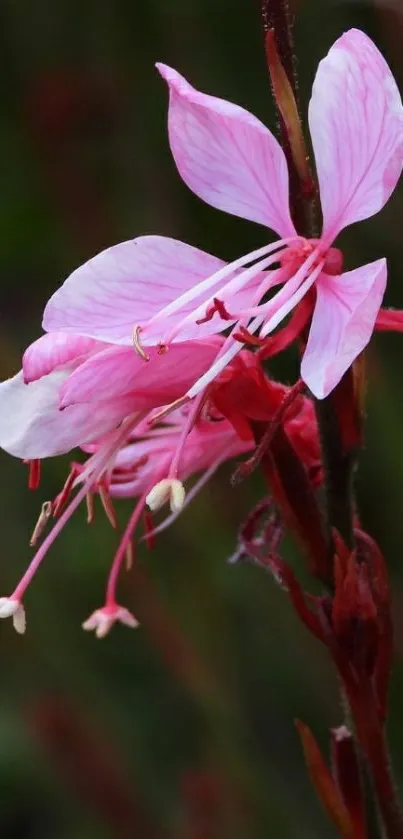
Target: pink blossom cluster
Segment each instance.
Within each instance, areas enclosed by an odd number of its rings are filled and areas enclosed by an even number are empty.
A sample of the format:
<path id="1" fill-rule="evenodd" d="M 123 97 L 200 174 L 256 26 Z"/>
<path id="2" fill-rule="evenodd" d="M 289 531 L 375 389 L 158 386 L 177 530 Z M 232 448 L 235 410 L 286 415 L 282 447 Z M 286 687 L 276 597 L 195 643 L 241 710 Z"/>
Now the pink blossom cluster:
<path id="1" fill-rule="evenodd" d="M 324 222 L 320 236 L 308 239 L 297 232 L 290 213 L 288 165 L 280 144 L 262 122 L 243 108 L 194 89 L 177 71 L 158 63 L 157 68 L 169 86 L 169 143 L 179 174 L 194 193 L 210 205 L 261 225 L 263 242 L 268 228 L 280 237 L 229 263 L 189 245 L 163 236 L 143 236 L 108 248 L 74 271 L 48 301 L 43 317 L 44 334 L 25 351 L 21 373 L 0 385 L 0 445 L 12 455 L 31 463 L 31 483 L 36 484 L 40 460 L 81 448 L 87 460 L 73 464 L 65 485 L 56 499 L 44 503 L 32 541 L 39 542 L 51 518 L 55 522 L 11 596 L 0 599 L 0 617 L 12 616 L 16 631 L 25 631 L 24 593 L 50 546 L 81 502 L 86 502 L 91 520 L 94 493 L 98 493 L 112 524 L 117 525 L 112 498 L 134 498 L 134 508 L 115 556 L 106 586 L 105 603 L 82 625 L 102 638 L 117 620 L 134 628 L 137 619 L 117 601 L 116 587 L 126 557 L 132 559 L 134 531 L 145 514 L 148 536 L 173 521 L 222 462 L 254 450 L 253 423 L 274 422 L 281 413 L 284 430 L 313 482 L 321 467 L 312 397 L 300 395 L 282 410 L 290 388 L 271 380 L 261 361 L 294 342 L 304 346 L 300 374 L 307 391 L 319 400 L 328 396 L 369 342 L 375 328 L 401 328 L 401 312 L 380 310 L 388 277 L 385 258 L 344 271 L 342 251 L 334 244 L 343 228 L 374 215 L 384 206 L 397 184 L 403 164 L 403 111 L 399 92 L 387 64 L 371 40 L 360 31 L 350 30 L 337 40 L 317 69 L 308 113 Z M 168 518 L 159 526 L 150 525 L 149 514 L 169 504 Z M 186 495 L 185 484 L 195 475 L 199 476 Z"/>

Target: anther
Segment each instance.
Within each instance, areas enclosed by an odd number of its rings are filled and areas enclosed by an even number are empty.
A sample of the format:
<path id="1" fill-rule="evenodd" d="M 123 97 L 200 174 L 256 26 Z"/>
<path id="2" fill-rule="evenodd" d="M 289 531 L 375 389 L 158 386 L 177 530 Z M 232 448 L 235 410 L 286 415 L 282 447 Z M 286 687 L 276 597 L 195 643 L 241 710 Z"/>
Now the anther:
<path id="1" fill-rule="evenodd" d="M 99 494 L 104 510 L 109 521 L 113 528 L 116 529 L 117 527 L 117 518 L 116 513 L 111 500 L 108 489 L 106 485 L 105 481 L 101 480 L 98 484 L 98 490 Z"/>
<path id="2" fill-rule="evenodd" d="M 147 424 L 151 426 L 155 424 L 178 408 L 179 408 L 186 404 L 191 399 L 186 395 L 179 398 L 166 406 L 148 419 Z"/>
<path id="3" fill-rule="evenodd" d="M 56 497 L 53 504 L 53 517 L 57 518 L 68 499 L 70 495 L 73 485 L 78 473 L 77 467 L 73 465 L 68 476 L 64 485 L 60 493 Z"/>
<path id="4" fill-rule="evenodd" d="M 53 506 L 51 501 L 45 501 L 42 505 L 40 513 L 32 534 L 31 538 L 29 543 L 31 547 L 35 546 L 52 514 L 52 506 Z"/>
<path id="5" fill-rule="evenodd" d="M 94 493 L 90 490 L 86 495 L 87 520 L 87 524 L 92 524 L 94 520 L 95 516 L 94 499 Z"/>
<path id="6" fill-rule="evenodd" d="M 146 503 L 152 512 L 159 510 L 165 503 L 169 502 L 172 513 L 178 513 L 183 507 L 185 499 L 185 490 L 183 484 L 177 478 L 165 478 L 160 481 L 151 489 L 146 498 Z"/>
<path id="7" fill-rule="evenodd" d="M 145 361 L 149 361 L 150 359 L 149 355 L 145 351 L 140 341 L 140 333 L 142 329 L 141 326 L 135 326 L 133 330 L 133 343 L 135 350 L 141 358 Z"/>
<path id="8" fill-rule="evenodd" d="M 126 548 L 125 557 L 125 566 L 127 571 L 130 571 L 132 569 L 134 562 L 134 550 L 132 541 L 130 540 Z"/>

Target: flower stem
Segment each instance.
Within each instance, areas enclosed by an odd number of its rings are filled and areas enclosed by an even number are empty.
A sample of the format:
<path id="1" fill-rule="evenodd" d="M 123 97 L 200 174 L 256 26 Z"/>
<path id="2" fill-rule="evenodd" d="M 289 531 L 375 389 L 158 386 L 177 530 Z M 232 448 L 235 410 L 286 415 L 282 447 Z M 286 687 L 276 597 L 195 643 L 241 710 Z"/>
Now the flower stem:
<path id="1" fill-rule="evenodd" d="M 353 479 L 362 438 L 364 379 L 364 360 L 362 356 L 349 370 L 329 397 L 314 402 L 321 440 L 326 482 L 326 535 L 328 543 L 328 555 L 325 559 L 326 572 L 321 579 L 333 580 L 333 532 L 337 531 L 350 549 L 354 547 L 354 502 Z M 290 182 L 290 206 L 294 222 L 300 234 L 314 239 L 318 234 L 315 223 L 319 208 L 317 190 L 304 188 L 290 139 L 290 130 L 282 116 L 285 111 L 281 106 L 281 91 L 287 89 L 277 72 L 277 79 L 281 79 L 276 87 L 271 65 L 278 55 L 289 82 L 287 97 L 292 91 L 295 101 L 295 119 L 300 129 L 300 119 L 297 100 L 297 85 L 292 28 L 288 0 L 262 0 L 262 11 L 264 30 L 266 34 L 266 51 L 278 113 L 282 146 L 288 163 Z M 373 794 L 380 817 L 380 833 L 387 839 L 403 839 L 403 817 L 398 804 L 386 743 L 384 730 L 379 713 L 364 683 L 359 680 L 354 687 L 354 696 L 347 696 L 354 720 L 357 741 L 368 769 L 372 784 Z M 370 817 L 369 821 L 378 838 L 378 831 Z"/>
<path id="2" fill-rule="evenodd" d="M 321 438 L 326 476 L 327 528 L 329 551 L 329 565 L 331 561 L 332 545 L 331 532 L 334 527 L 348 545 L 352 544 L 353 527 L 352 480 L 354 471 L 355 459 L 348 451 L 343 452 L 343 442 L 333 397 L 322 400 L 315 400 L 315 407 Z M 294 221 L 300 234 L 312 238 L 318 234 L 315 223 L 319 208 L 316 189 L 308 194 L 302 184 L 289 139 L 287 128 L 281 115 L 281 109 L 275 95 L 275 89 L 273 84 L 273 90 L 278 110 L 281 143 L 287 160 L 290 177 L 290 202 Z M 297 94 L 297 81 L 295 67 L 295 55 L 291 19 L 288 0 L 262 0 L 262 14 L 265 33 L 274 33 L 275 45 L 279 58 L 288 78 L 298 109 Z M 269 70 L 272 76 L 269 57 L 268 55 Z"/>
<path id="3" fill-rule="evenodd" d="M 372 788 L 376 801 L 384 836 L 388 839 L 403 839 L 403 814 L 398 800 L 384 727 L 379 719 L 373 694 L 370 686 L 360 685 L 358 690 L 347 690 L 348 700 L 354 722 L 356 733 L 370 778 Z"/>
<path id="4" fill-rule="evenodd" d="M 326 480 L 326 496 L 327 520 L 329 539 L 329 548 L 332 549 L 332 542 L 330 536 L 333 527 L 342 536 L 343 540 L 349 547 L 353 547 L 353 478 L 355 469 L 356 457 L 356 451 L 344 450 L 339 420 L 332 395 L 322 400 L 315 400 L 315 409 L 320 433 Z"/>

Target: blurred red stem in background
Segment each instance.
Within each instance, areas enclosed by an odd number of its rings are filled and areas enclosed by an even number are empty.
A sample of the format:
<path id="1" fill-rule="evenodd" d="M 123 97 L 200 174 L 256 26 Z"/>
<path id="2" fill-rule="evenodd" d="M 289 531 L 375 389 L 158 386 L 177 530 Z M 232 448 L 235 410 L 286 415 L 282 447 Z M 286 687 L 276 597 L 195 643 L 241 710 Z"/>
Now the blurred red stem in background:
<path id="1" fill-rule="evenodd" d="M 95 729 L 75 708 L 60 698 L 45 698 L 28 712 L 29 720 L 35 735 L 47 751 L 78 798 L 96 814 L 102 823 L 107 825 L 116 839 L 131 839 L 136 836 L 151 839 L 162 839 L 163 835 L 160 828 L 154 823 L 133 789 L 126 781 L 124 770 L 114 749 L 105 736 L 105 732 Z"/>

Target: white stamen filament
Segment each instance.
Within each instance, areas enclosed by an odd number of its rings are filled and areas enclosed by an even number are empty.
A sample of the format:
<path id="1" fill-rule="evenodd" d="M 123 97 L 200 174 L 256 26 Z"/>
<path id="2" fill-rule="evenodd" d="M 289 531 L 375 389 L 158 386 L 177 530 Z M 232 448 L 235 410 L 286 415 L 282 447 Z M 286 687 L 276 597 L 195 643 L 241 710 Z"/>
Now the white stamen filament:
<path id="1" fill-rule="evenodd" d="M 214 362 L 207 372 L 201 376 L 189 390 L 187 395 L 191 398 L 195 397 L 221 373 L 232 359 L 243 349 L 243 344 L 235 339 L 231 335 L 223 347 L 230 345 L 226 352 L 219 354 Z M 255 333 L 262 323 L 263 318 L 259 316 L 248 328 L 248 332 Z"/>
<path id="2" fill-rule="evenodd" d="M 180 434 L 178 444 L 176 447 L 171 463 L 169 473 L 169 478 L 176 478 L 178 472 L 179 462 L 189 434 L 194 424 L 201 406 L 204 394 L 201 395 L 192 405 Z"/>
<path id="3" fill-rule="evenodd" d="M 265 318 L 267 311 L 273 309 L 273 315 L 268 324 L 269 328 L 265 327 L 264 336 L 279 323 L 313 284 L 323 267 L 324 261 L 305 279 L 305 276 L 318 256 L 320 248 L 315 248 L 309 256 L 303 263 L 293 277 L 289 279 L 283 287 L 269 302 L 250 310 L 257 315 L 252 323 L 248 325 L 249 316 L 243 321 L 238 322 L 235 329 L 245 326 L 248 326 L 248 331 L 253 334 L 258 330 Z M 232 337 L 232 332 L 227 339 L 209 370 L 194 383 L 187 393 L 189 398 L 193 398 L 211 383 L 214 379 L 241 350 L 243 345 Z M 296 295 L 301 285 L 302 289 L 298 300 Z M 254 304 L 258 294 L 257 290 L 252 303 Z M 284 301 L 283 305 L 278 306 Z"/>
<path id="4" fill-rule="evenodd" d="M 172 328 L 161 340 L 161 345 L 167 345 L 189 324 L 193 324 L 199 319 L 204 317 L 209 307 L 214 304 L 214 296 L 218 295 L 225 305 L 225 297 L 229 294 L 233 295 L 264 270 L 275 264 L 278 260 L 278 254 L 271 255 L 248 268 L 238 274 L 216 292 L 216 294 L 203 301 L 197 308 L 189 313 Z M 273 275 L 268 273 L 262 281 L 259 286 L 261 296 L 274 284 Z M 223 330 L 226 326 L 227 322 L 223 322 Z M 236 313 L 233 319 L 237 319 Z M 228 314 L 232 315 L 231 310 Z"/>
<path id="5" fill-rule="evenodd" d="M 101 447 L 100 451 L 94 456 L 94 460 L 85 481 L 82 473 L 79 477 L 83 483 L 80 489 L 61 515 L 33 558 L 26 571 L 20 580 L 12 595 L 12 599 L 21 600 L 27 588 L 52 544 L 72 515 L 100 477 L 108 465 L 110 458 L 113 458 L 127 437 L 129 432 L 137 422 L 137 418 L 129 417 L 122 425 L 117 435 L 115 435 L 109 446 Z"/>
<path id="6" fill-rule="evenodd" d="M 118 436 L 116 438 L 116 429 L 113 435 L 110 447 L 101 446 L 89 459 L 85 467 L 77 476 L 74 481 L 73 488 L 86 481 L 93 472 L 97 471 L 97 479 L 101 475 L 103 470 L 113 466 L 112 460 L 115 454 L 117 454 L 121 446 L 128 438 L 130 434 L 148 415 L 148 411 L 143 411 L 131 415 L 122 422 L 120 427 Z M 98 463 L 105 461 L 105 450 L 109 453 L 105 464 L 101 472 L 98 472 Z"/>
<path id="7" fill-rule="evenodd" d="M 264 325 L 260 333 L 260 337 L 264 338 L 279 325 L 279 324 L 300 301 L 304 297 L 307 292 L 313 285 L 323 269 L 324 262 L 323 260 L 301 284 L 297 290 L 290 299 L 283 304 Z"/>
<path id="8" fill-rule="evenodd" d="M 292 242 L 296 242 L 301 241 L 301 237 L 295 236 L 280 240 L 268 245 L 262 247 L 230 263 L 225 265 L 211 276 L 201 281 L 178 297 L 162 309 L 153 317 L 147 323 L 147 328 L 175 313 L 202 293 L 212 288 L 239 268 L 253 261 L 266 256 L 269 254 L 282 249 Z"/>

